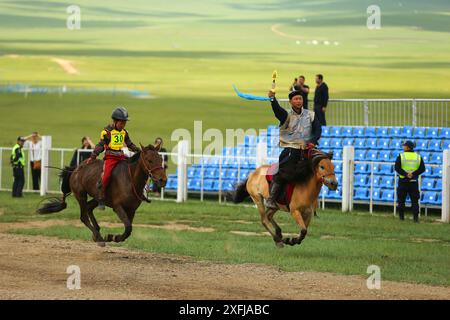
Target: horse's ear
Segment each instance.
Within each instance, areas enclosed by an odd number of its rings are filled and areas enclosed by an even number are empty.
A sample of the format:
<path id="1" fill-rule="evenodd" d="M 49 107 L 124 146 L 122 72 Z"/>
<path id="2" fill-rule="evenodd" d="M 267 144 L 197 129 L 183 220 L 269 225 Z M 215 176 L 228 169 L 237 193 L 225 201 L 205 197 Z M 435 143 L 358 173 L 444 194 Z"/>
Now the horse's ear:
<path id="1" fill-rule="evenodd" d="M 139 143 L 141 150 L 144 150 L 145 148 L 140 142 Z"/>
<path id="2" fill-rule="evenodd" d="M 332 152 L 328 152 L 327 155 L 330 160 L 334 159 L 333 158 L 334 153 Z"/>
<path id="3" fill-rule="evenodd" d="M 154 149 L 159 152 L 161 148 L 161 142 L 158 143 L 154 145 Z"/>

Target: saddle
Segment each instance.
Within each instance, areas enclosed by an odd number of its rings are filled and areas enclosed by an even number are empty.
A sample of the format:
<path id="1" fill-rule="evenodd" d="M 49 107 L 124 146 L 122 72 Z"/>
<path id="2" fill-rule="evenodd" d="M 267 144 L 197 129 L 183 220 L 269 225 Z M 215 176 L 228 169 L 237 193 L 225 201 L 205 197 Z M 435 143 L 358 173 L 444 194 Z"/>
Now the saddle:
<path id="1" fill-rule="evenodd" d="M 277 200 L 275 201 L 279 204 L 289 206 L 295 186 L 295 184 L 291 183 L 286 183 Z M 266 174 L 266 179 L 269 184 L 269 188 L 272 182 L 273 178 L 273 177 L 278 171 L 279 166 L 278 163 L 275 163 L 271 165 Z"/>

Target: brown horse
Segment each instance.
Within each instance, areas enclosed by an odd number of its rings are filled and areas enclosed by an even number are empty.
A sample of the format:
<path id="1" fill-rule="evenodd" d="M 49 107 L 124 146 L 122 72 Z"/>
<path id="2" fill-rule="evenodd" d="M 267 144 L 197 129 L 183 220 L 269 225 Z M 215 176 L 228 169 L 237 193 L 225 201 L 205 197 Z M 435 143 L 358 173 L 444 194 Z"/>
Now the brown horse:
<path id="1" fill-rule="evenodd" d="M 44 204 L 37 212 L 42 214 L 63 211 L 67 206 L 65 200 L 72 192 L 80 205 L 80 220 L 93 232 L 93 240 L 101 245 L 108 241 L 121 242 L 127 239 L 132 231 L 132 223 L 137 209 L 145 199 L 143 193 L 144 188 L 149 176 L 159 187 L 164 187 L 167 181 L 164 169 L 162 165 L 162 158 L 159 154 L 160 145 L 141 146 L 141 151 L 130 158 L 119 163 L 112 172 L 111 179 L 106 190 L 105 204 L 114 210 L 124 225 L 125 229 L 124 233 L 119 235 L 108 234 L 104 240 L 100 233 L 100 228 L 93 213 L 98 204 L 95 198 L 98 194 L 96 183 L 100 180 L 103 169 L 103 161 L 98 159 L 89 164 L 84 162 L 74 169 L 66 168 L 61 172 L 62 182 L 61 189 L 63 193 L 63 198 Z M 88 195 L 94 198 L 88 201 Z"/>
<path id="2" fill-rule="evenodd" d="M 278 209 L 272 210 L 266 210 L 263 199 L 267 199 L 269 195 L 269 184 L 265 178 L 270 165 L 264 165 L 258 168 L 248 176 L 247 180 L 238 185 L 233 195 L 233 203 L 239 203 L 250 196 L 260 212 L 262 225 L 269 231 L 278 247 L 283 247 L 284 244 L 293 245 L 300 244 L 306 236 L 308 227 L 313 214 L 317 207 L 319 194 L 323 184 L 332 190 L 336 190 L 338 185 L 334 171 L 334 166 L 331 161 L 332 157 L 332 153 L 324 153 L 317 150 L 313 150 L 311 158 L 306 165 L 299 166 L 301 171 L 295 175 L 301 177 L 299 182 L 295 183 L 293 194 L 288 206 L 284 205 L 278 204 Z M 300 228 L 300 232 L 299 237 L 292 238 L 283 238 L 281 229 L 274 219 L 274 214 L 280 209 L 290 213 Z M 269 222 L 274 229 L 270 227 Z"/>

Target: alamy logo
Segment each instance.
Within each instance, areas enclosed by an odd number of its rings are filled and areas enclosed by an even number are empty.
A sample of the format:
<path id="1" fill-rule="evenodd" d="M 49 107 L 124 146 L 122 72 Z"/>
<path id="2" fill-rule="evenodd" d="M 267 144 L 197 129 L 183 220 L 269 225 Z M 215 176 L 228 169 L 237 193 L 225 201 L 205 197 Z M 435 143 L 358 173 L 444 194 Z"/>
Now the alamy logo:
<path id="1" fill-rule="evenodd" d="M 367 14 L 369 15 L 367 19 L 367 28 L 370 30 L 374 30 L 381 29 L 381 10 L 379 6 L 377 5 L 372 5 L 367 8 Z"/>
<path id="2" fill-rule="evenodd" d="M 75 5 L 70 5 L 72 6 L 67 7 L 66 11 L 69 15 L 67 18 L 66 24 L 68 29 L 71 30 L 77 30 L 81 29 L 81 10 L 79 6 Z"/>
<path id="3" fill-rule="evenodd" d="M 68 265 L 66 272 L 69 276 L 67 279 L 67 288 L 70 290 L 80 290 L 81 288 L 81 274 L 80 267 L 76 265 L 70 265 L 69 267 Z"/>
<path id="4" fill-rule="evenodd" d="M 367 278 L 367 288 L 371 290 L 375 289 L 380 291 L 381 287 L 381 271 L 379 266 L 375 265 L 369 265 L 367 269 L 367 273 L 371 275 Z"/>

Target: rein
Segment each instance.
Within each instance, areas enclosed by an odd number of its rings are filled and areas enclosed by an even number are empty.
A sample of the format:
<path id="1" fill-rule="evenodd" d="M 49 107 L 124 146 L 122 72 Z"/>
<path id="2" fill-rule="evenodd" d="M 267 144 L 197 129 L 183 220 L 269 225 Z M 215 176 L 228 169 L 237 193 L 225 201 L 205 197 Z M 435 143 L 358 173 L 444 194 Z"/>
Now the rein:
<path id="1" fill-rule="evenodd" d="M 136 198 L 141 201 L 145 201 L 145 202 L 149 203 L 151 202 L 148 198 L 141 196 L 137 193 L 136 188 L 133 182 L 130 164 L 128 162 L 128 169 L 132 187 L 133 192 Z M 151 178 L 153 178 L 152 171 L 156 170 L 157 169 L 163 169 L 163 167 L 161 166 L 156 166 L 155 168 L 151 169 L 149 169 L 145 162 L 142 158 L 142 152 L 141 155 L 139 157 L 139 162 L 141 162 L 147 172 L 147 176 Z"/>

